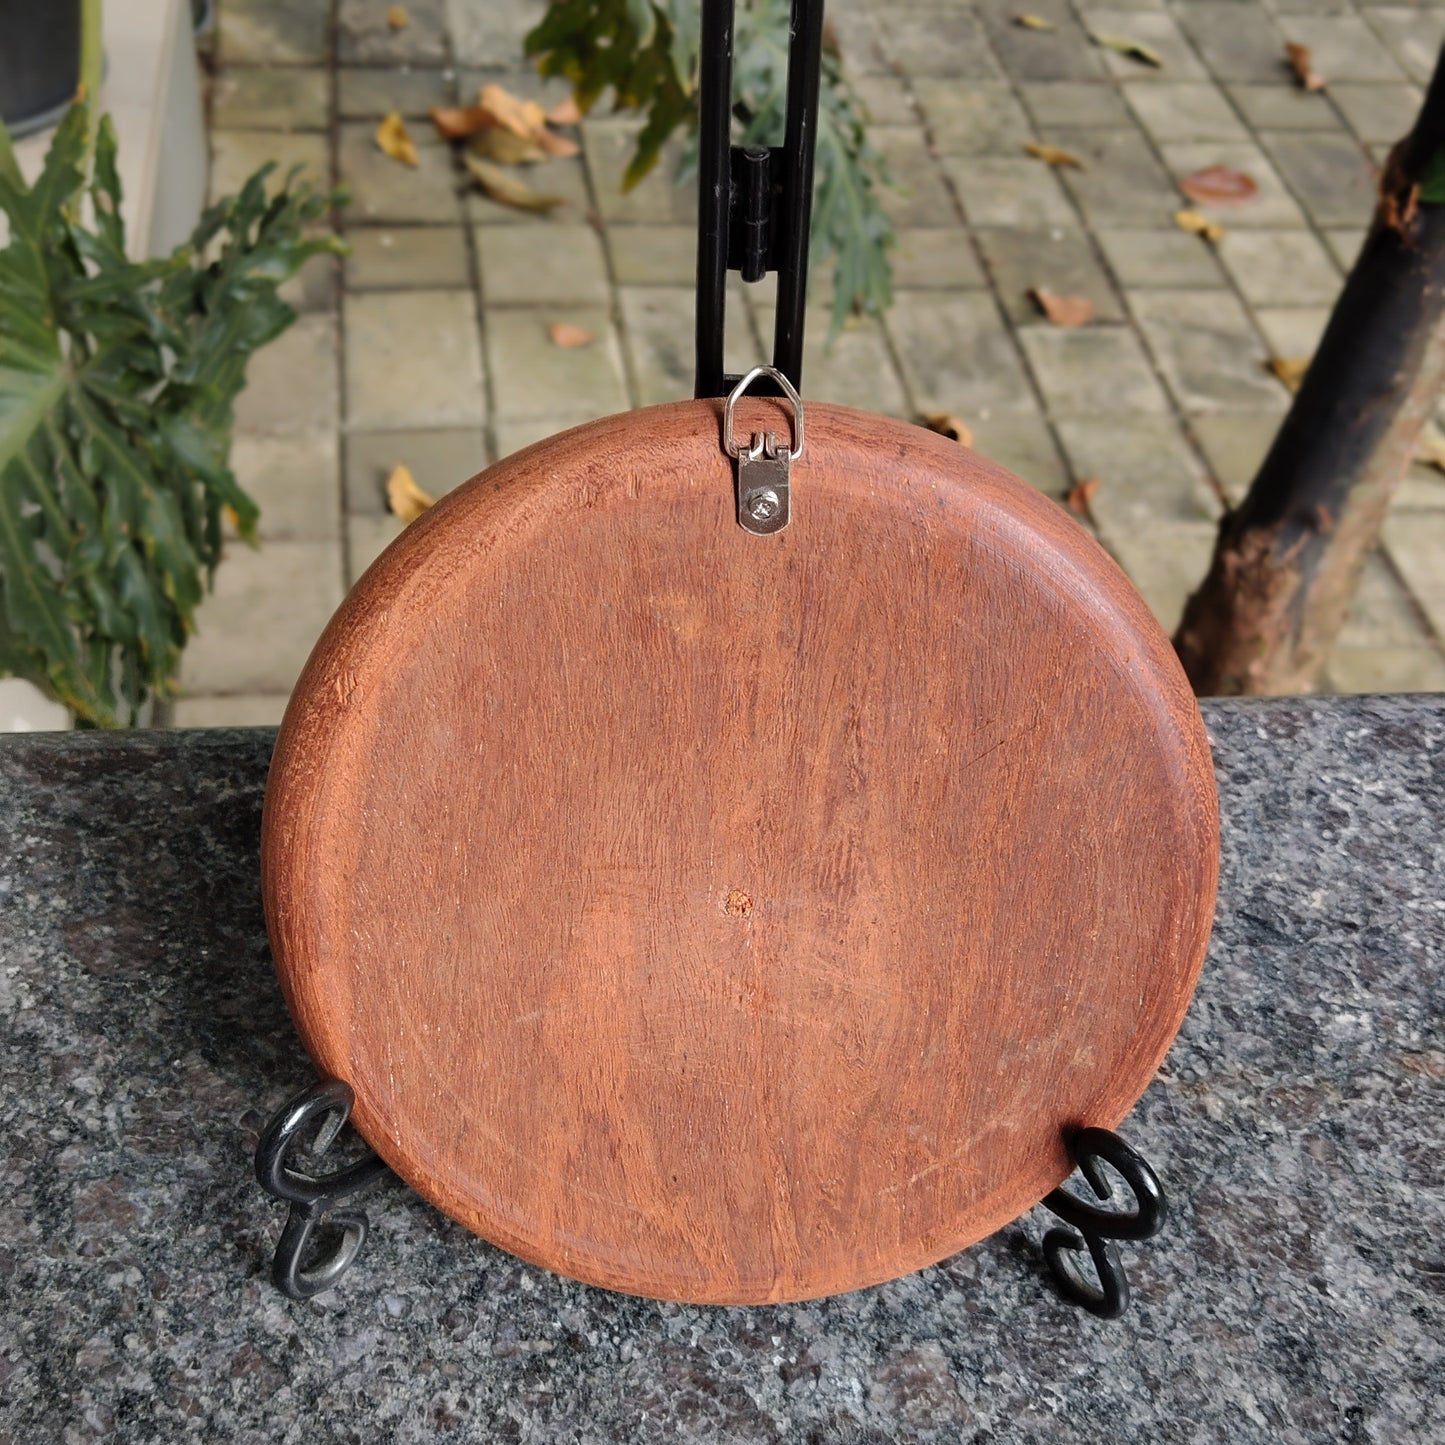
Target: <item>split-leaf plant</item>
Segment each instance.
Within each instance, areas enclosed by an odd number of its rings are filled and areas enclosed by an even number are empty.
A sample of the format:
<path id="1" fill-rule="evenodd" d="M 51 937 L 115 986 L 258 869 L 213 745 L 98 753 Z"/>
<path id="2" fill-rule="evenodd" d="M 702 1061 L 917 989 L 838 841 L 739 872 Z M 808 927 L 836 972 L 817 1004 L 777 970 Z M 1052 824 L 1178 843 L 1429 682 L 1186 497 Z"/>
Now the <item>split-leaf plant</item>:
<path id="1" fill-rule="evenodd" d="M 60 124 L 35 184 L 25 185 L 6 137 L 0 133 L 0 205 L 10 233 L 0 259 L 0 673 L 28 678 L 70 709 L 83 727 L 135 724 L 148 695 L 170 693 L 198 604 L 220 558 L 227 512 L 244 538 L 253 540 L 258 510 L 228 467 L 233 400 L 243 386 L 249 357 L 295 320 L 277 290 L 310 255 L 335 248 L 335 241 L 306 234 L 334 201 L 291 178 L 268 198 L 268 167 L 205 212 L 189 242 L 164 259 L 136 262 L 126 255 L 114 129 L 78 101 Z"/>
<path id="2" fill-rule="evenodd" d="M 668 140 L 681 129 L 690 139 L 680 174 L 687 174 L 695 150 L 700 22 L 699 0 L 555 0 L 525 41 L 543 73 L 567 78 L 584 112 L 610 89 L 617 109 L 647 116 L 623 179 L 624 189 L 633 186 L 655 167 Z M 845 77 L 837 47 L 825 43 L 821 78 L 811 250 L 814 267 L 833 260 L 833 335 L 855 310 L 878 315 L 892 302 L 892 274 L 888 251 L 895 236 L 879 196 L 888 179 L 882 157 L 867 139 L 865 107 Z M 741 0 L 734 19 L 733 108 L 738 144 L 780 145 L 784 130 L 790 11 L 788 0 Z"/>

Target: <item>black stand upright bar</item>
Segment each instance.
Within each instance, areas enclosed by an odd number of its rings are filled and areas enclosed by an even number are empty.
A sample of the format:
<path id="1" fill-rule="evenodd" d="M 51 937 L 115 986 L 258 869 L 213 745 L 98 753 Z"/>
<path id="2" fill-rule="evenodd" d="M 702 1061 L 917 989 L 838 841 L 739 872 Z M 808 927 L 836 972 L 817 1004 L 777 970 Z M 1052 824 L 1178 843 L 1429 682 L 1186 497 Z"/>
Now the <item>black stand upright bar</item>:
<path id="1" fill-rule="evenodd" d="M 730 142 L 734 0 L 703 0 L 699 76 L 699 217 L 696 324 L 696 397 L 726 395 L 737 379 L 726 376 L 723 365 L 727 272 L 736 269 L 750 283 L 775 270 L 779 279 L 772 365 L 800 390 L 823 31 L 823 0 L 792 0 L 785 137 L 781 147 L 733 147 Z"/>

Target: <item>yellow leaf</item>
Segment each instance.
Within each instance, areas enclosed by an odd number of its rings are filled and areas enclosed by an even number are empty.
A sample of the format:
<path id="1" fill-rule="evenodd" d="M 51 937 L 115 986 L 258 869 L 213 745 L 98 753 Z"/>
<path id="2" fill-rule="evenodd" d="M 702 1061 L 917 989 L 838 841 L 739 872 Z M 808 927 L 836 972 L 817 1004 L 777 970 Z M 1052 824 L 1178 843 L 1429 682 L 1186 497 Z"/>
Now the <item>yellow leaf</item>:
<path id="1" fill-rule="evenodd" d="M 1157 69 L 1166 68 L 1162 58 L 1148 46 L 1130 37 L 1095 33 L 1091 32 L 1090 38 L 1095 44 Z"/>
<path id="2" fill-rule="evenodd" d="M 393 110 L 380 124 L 375 133 L 376 144 L 388 157 L 413 167 L 419 166 L 419 159 L 416 147 L 409 135 L 399 113 Z"/>
<path id="3" fill-rule="evenodd" d="M 434 499 L 417 485 L 408 467 L 399 463 L 392 471 L 386 483 L 386 492 L 389 508 L 404 524 L 409 524 L 422 515 L 434 505 Z"/>
<path id="4" fill-rule="evenodd" d="M 1223 226 L 1196 211 L 1187 209 L 1174 212 L 1174 222 L 1182 229 L 1193 234 L 1199 235 L 1211 242 L 1218 242 L 1226 234 Z"/>
<path id="5" fill-rule="evenodd" d="M 387 11 L 385 18 L 388 25 L 392 30 L 397 31 L 406 27 L 410 21 L 409 13 L 404 6 L 399 4 L 391 6 Z"/>
<path id="6" fill-rule="evenodd" d="M 488 126 L 472 136 L 468 148 L 474 153 L 503 165 L 530 164 L 547 159 L 548 152 L 531 140 L 499 126 Z"/>
<path id="7" fill-rule="evenodd" d="M 973 432 L 960 418 L 944 413 L 926 414 L 922 419 L 923 425 L 928 429 L 953 440 L 964 446 L 973 446 Z"/>
<path id="8" fill-rule="evenodd" d="M 1084 162 L 1071 152 L 1055 146 L 1031 142 L 1025 145 L 1026 152 L 1053 167 L 1069 167 L 1085 169 Z"/>
<path id="9" fill-rule="evenodd" d="M 493 200 L 523 210 L 544 212 L 566 203 L 566 197 L 536 193 L 502 167 L 474 155 L 468 154 L 463 158 L 470 175 Z"/>
<path id="10" fill-rule="evenodd" d="M 1051 22 L 1045 18 L 1030 14 L 1020 14 L 1015 17 L 1015 23 L 1020 27 L 1036 31 L 1055 31 L 1057 27 Z"/>
<path id="11" fill-rule="evenodd" d="M 548 329 L 551 342 L 562 349 L 575 349 L 589 345 L 596 339 L 593 333 L 577 325 L 564 322 L 552 322 Z"/>
<path id="12" fill-rule="evenodd" d="M 1445 433 L 1432 423 L 1426 425 L 1417 439 L 1414 455 L 1414 460 L 1433 466 L 1441 472 L 1445 472 Z"/>
<path id="13" fill-rule="evenodd" d="M 1267 363 L 1268 368 L 1286 387 L 1292 394 L 1298 391 L 1310 363 L 1310 358 L 1292 358 L 1270 357 Z"/>

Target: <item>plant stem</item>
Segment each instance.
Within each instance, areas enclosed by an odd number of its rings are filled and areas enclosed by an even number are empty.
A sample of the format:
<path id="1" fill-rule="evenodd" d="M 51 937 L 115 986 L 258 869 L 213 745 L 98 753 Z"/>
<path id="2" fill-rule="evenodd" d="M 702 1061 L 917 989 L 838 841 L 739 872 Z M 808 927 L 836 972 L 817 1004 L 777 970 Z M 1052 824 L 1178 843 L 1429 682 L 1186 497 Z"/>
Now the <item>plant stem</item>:
<path id="1" fill-rule="evenodd" d="M 103 67 L 102 51 L 101 0 L 81 0 L 81 30 L 79 92 L 90 112 L 90 130 L 93 136 Z"/>

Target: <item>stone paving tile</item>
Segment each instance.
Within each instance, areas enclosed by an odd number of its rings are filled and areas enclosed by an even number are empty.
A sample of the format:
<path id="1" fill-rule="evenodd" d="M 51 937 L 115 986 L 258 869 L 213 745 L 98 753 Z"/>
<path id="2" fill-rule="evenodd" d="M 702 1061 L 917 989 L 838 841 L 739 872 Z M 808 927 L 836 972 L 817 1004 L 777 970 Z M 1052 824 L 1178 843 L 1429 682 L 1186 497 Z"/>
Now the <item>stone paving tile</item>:
<path id="1" fill-rule="evenodd" d="M 880 27 L 874 16 L 866 11 L 849 6 L 835 4 L 827 8 L 826 20 L 837 39 L 840 51 L 845 58 L 846 74 L 857 77 L 869 77 L 894 73 L 895 68 L 884 47 Z"/>
<path id="2" fill-rule="evenodd" d="M 1328 322 L 1331 307 L 1322 305 L 1294 307 L 1256 307 L 1254 314 L 1259 327 L 1263 333 L 1273 355 L 1292 358 L 1307 358 L 1312 356 Z"/>
<path id="3" fill-rule="evenodd" d="M 1181 6 L 1177 12 L 1180 26 L 1192 41 L 1211 73 L 1219 80 L 1279 82 L 1283 75 L 1284 39 L 1278 27 L 1265 10 L 1243 3 L 1204 3 Z"/>
<path id="4" fill-rule="evenodd" d="M 581 127 L 587 167 L 595 194 L 597 206 L 607 224 L 682 224 L 696 226 L 697 194 L 695 182 L 677 186 L 673 181 L 680 147 L 674 142 L 665 147 L 657 167 L 630 191 L 622 191 L 621 180 L 634 151 L 639 125 L 630 121 L 608 120 L 586 120 Z"/>
<path id="5" fill-rule="evenodd" d="M 1343 282 L 1333 258 L 1311 232 L 1303 230 L 1273 231 L 1240 229 L 1227 232 L 1218 245 L 1218 256 L 1248 303 L 1255 306 L 1333 304 Z"/>
<path id="6" fill-rule="evenodd" d="M 903 13 L 891 15 L 880 31 L 879 39 L 889 59 L 914 77 L 940 76 L 968 80 L 1002 78 L 1003 72 L 992 52 L 979 17 L 966 11 L 949 9 L 922 15 Z"/>
<path id="7" fill-rule="evenodd" d="M 1070 478 L 1050 429 L 1040 412 L 1030 411 L 990 411 L 987 416 L 971 416 L 968 423 L 973 433 L 973 448 L 1055 500 L 1061 500 L 1070 486 Z"/>
<path id="8" fill-rule="evenodd" d="M 1423 99 L 1421 92 L 1415 86 L 1378 84 L 1344 84 L 1330 85 L 1330 96 L 1343 113 L 1350 126 L 1362 141 L 1389 144 L 1402 138 L 1411 130 Z"/>
<path id="9" fill-rule="evenodd" d="M 1213 246 L 1207 241 L 1179 230 L 1141 229 L 1100 229 L 1096 236 L 1115 275 L 1124 287 L 1150 289 L 1181 287 L 1210 288 L 1227 284 Z"/>
<path id="10" fill-rule="evenodd" d="M 1172 226 L 1172 213 L 1179 205 L 1178 197 L 1167 173 L 1160 165 L 1148 140 L 1139 129 L 1133 128 L 1046 132 L 1046 139 L 1071 151 L 1085 163 L 1085 169 L 1061 168 L 1060 175 L 1092 226 L 1153 225 Z"/>
<path id="11" fill-rule="evenodd" d="M 1118 418 L 1133 413 L 1164 413 L 1168 402 L 1137 337 L 1129 328 L 1088 326 L 1075 329 L 1029 328 L 1020 332 L 1019 340 L 1029 360 L 1050 414 L 1055 417 L 1087 416 L 1104 411 Z"/>
<path id="12" fill-rule="evenodd" d="M 897 227 L 946 227 L 959 224 L 957 208 L 937 161 L 923 149 L 917 128 L 875 127 L 870 137 L 887 165 L 893 184 L 881 192 L 882 205 Z"/>
<path id="13" fill-rule="evenodd" d="M 1393 505 L 1396 511 L 1428 510 L 1437 511 L 1445 510 L 1445 475 L 1434 467 L 1416 463 L 1410 466 L 1399 484 Z"/>
<path id="14" fill-rule="evenodd" d="M 337 72 L 337 96 L 338 112 L 343 119 L 380 118 L 395 110 L 409 121 L 424 121 L 431 107 L 455 104 L 456 92 L 453 82 L 444 72 L 431 68 L 411 70 L 371 68 L 344 68 Z M 430 125 L 419 124 L 411 128 L 423 135 Z"/>
<path id="15" fill-rule="evenodd" d="M 1030 0 L 1029 12 L 1049 21 L 1055 28 L 1049 31 L 1031 30 L 1017 25 L 1018 6 L 1010 0 L 977 0 L 977 7 L 987 29 L 988 37 L 1005 70 L 1013 79 L 1026 81 L 1083 80 L 1103 77 L 1106 70 L 1099 51 L 1091 45 L 1082 26 L 1064 0 Z"/>
<path id="16" fill-rule="evenodd" d="M 553 345 L 546 330 L 553 317 L 545 311 L 517 309 L 489 309 L 484 316 L 485 340 L 497 413 L 511 421 L 553 415 L 564 409 L 580 416 L 601 416 L 626 410 L 629 404 L 620 345 L 607 310 L 571 307 L 566 320 L 593 332 L 598 340 L 584 348 L 566 349 Z"/>
<path id="17" fill-rule="evenodd" d="M 1137 120 L 1157 144 L 1182 141 L 1248 140 L 1248 132 L 1221 87 L 1208 82 L 1133 81 L 1123 87 Z"/>
<path id="18" fill-rule="evenodd" d="M 1190 449 L 1171 418 L 1109 415 L 1062 420 L 1058 425 L 1059 436 L 1076 479 L 1097 478 L 1100 484 L 1090 501 L 1090 510 L 1106 543 L 1130 536 L 1157 523 L 1216 523 L 1224 508 L 1198 456 Z"/>
<path id="19" fill-rule="evenodd" d="M 619 285 L 691 286 L 695 283 L 697 258 L 697 233 L 695 225 L 613 225 L 607 229 L 605 237 L 614 277 Z"/>
<path id="20" fill-rule="evenodd" d="M 1004 154 L 1016 157 L 1032 135 L 1030 119 L 1007 83 L 982 81 L 963 86 L 954 80 L 919 79 L 912 89 L 939 154 Z M 917 150 L 916 120 L 905 132 L 910 149 Z"/>
<path id="21" fill-rule="evenodd" d="M 908 401 L 888 351 L 888 343 L 881 324 L 875 317 L 853 317 L 830 346 L 830 314 L 823 308 L 810 308 L 806 314 L 803 371 L 804 397 L 903 418 L 909 415 Z M 775 314 L 769 310 L 758 310 L 758 325 L 763 337 L 771 336 Z"/>
<path id="22" fill-rule="evenodd" d="M 986 282 L 967 234 L 959 229 L 905 229 L 898 230 L 892 258 L 895 290 L 959 290 L 983 287 Z"/>
<path id="23" fill-rule="evenodd" d="M 411 167 L 384 154 L 375 142 L 375 126 L 365 123 L 346 123 L 341 126 L 338 144 L 338 174 L 352 197 L 344 213 L 348 223 L 397 222 L 449 223 L 459 219 L 458 189 L 462 182 L 454 165 L 450 148 L 419 124 L 410 128 L 418 153 L 418 166 Z"/>
<path id="24" fill-rule="evenodd" d="M 214 80 L 211 96 L 211 122 L 214 129 L 295 130 L 326 130 L 328 123 L 329 78 L 324 68 L 276 67 L 226 70 Z"/>
<path id="25" fill-rule="evenodd" d="M 463 177 L 463 203 L 466 216 L 473 224 L 487 228 L 506 225 L 546 225 L 572 227 L 591 223 L 593 216 L 592 198 L 583 161 L 580 157 L 554 159 L 528 167 L 522 179 L 529 188 L 538 194 L 563 197 L 563 203 L 544 213 L 526 210 L 495 201 Z"/>
<path id="26" fill-rule="evenodd" d="M 1311 16 L 1293 15 L 1279 23 L 1287 41 L 1305 45 L 1310 49 L 1312 65 L 1331 85 L 1343 81 L 1399 81 L 1403 79 L 1402 70 L 1386 46 L 1366 22 L 1358 16 Z"/>
<path id="27" fill-rule="evenodd" d="M 1342 125 L 1329 97 L 1337 97 L 1337 88 L 1331 84 L 1328 96 L 1323 92 L 1308 92 L 1298 86 L 1283 84 L 1244 84 L 1227 86 L 1228 94 L 1250 127 L 1278 130 L 1336 130 Z"/>
<path id="28" fill-rule="evenodd" d="M 445 0 L 407 0 L 408 24 L 394 29 L 386 19 L 393 0 L 338 0 L 336 49 L 339 63 L 441 65 L 446 59 Z"/>
<path id="29" fill-rule="evenodd" d="M 1207 573 L 1216 540 L 1216 527 L 1210 523 L 1159 524 L 1111 539 L 1110 550 L 1143 596 L 1165 631 L 1172 634 L 1181 618 L 1186 601 Z"/>
<path id="30" fill-rule="evenodd" d="M 1324 231 L 1326 242 L 1333 256 L 1344 271 L 1348 273 L 1357 259 L 1368 233 L 1362 229 L 1345 228 Z"/>
<path id="31" fill-rule="evenodd" d="M 1160 84 L 1182 80 L 1207 79 L 1208 73 L 1173 17 L 1164 12 L 1138 12 L 1084 8 L 1084 21 L 1090 35 L 1124 36 L 1147 45 L 1164 63 L 1162 70 L 1106 48 L 1101 51 L 1106 69 L 1117 79 Z"/>
<path id="32" fill-rule="evenodd" d="M 692 396 L 695 364 L 694 293 L 690 287 L 621 286 L 618 292 L 625 331 L 625 350 L 631 364 L 638 404 L 645 406 Z M 725 320 L 724 368 L 731 373 L 740 375 L 766 359 L 771 350 L 772 311 L 760 307 L 758 315 L 767 315 L 766 331 L 756 333 L 746 305 L 739 304 L 738 285 L 731 286 Z M 814 338 L 811 325 L 805 341 L 805 393 L 814 395 L 808 363 Z M 759 334 L 767 339 L 767 346 L 758 340 Z"/>
<path id="33" fill-rule="evenodd" d="M 231 465 L 237 481 L 260 506 L 258 535 L 264 543 L 274 539 L 327 540 L 339 537 L 340 515 L 338 492 L 338 433 L 332 425 L 301 433 L 277 436 L 238 432 L 232 440 Z"/>
<path id="34" fill-rule="evenodd" d="M 1374 211 L 1378 184 L 1373 169 L 1353 139 L 1341 133 L 1265 132 L 1260 137 L 1277 166 L 1318 225 L 1367 225 Z"/>
<path id="35" fill-rule="evenodd" d="M 287 331 L 260 351 L 249 361 L 246 386 L 236 400 L 234 415 L 237 432 L 293 436 L 335 429 L 339 421 L 336 321 L 332 316 L 314 315 L 300 317 Z"/>
<path id="36" fill-rule="evenodd" d="M 523 42 L 526 35 L 544 16 L 547 6 L 546 0 L 488 0 L 484 3 L 468 3 L 464 0 L 446 0 L 448 22 L 455 56 L 460 65 L 522 69 L 528 64 Z"/>
<path id="37" fill-rule="evenodd" d="M 909 90 L 896 74 L 860 74 L 853 71 L 850 58 L 845 64 L 845 73 L 864 105 L 871 122 L 884 125 L 916 124 L 919 118 L 918 108 Z"/>
<path id="38" fill-rule="evenodd" d="M 423 429 L 409 428 L 381 431 L 352 431 L 345 438 L 344 494 L 347 512 L 354 515 L 386 513 L 385 484 L 396 465 L 405 464 L 420 488 L 437 499 L 482 470 L 487 463 L 484 435 L 479 427 Z"/>
<path id="39" fill-rule="evenodd" d="M 314 643 L 342 599 L 342 563 L 340 542 L 271 540 L 258 549 L 231 543 L 216 573 L 214 590 L 197 610 L 196 631 L 182 656 L 180 686 L 189 694 L 226 693 L 283 695 L 290 691 Z"/>
<path id="40" fill-rule="evenodd" d="M 1263 411 L 1221 411 L 1191 416 L 1190 427 L 1205 456 L 1210 473 L 1223 490 L 1230 505 L 1235 507 L 1243 499 L 1279 430 L 1282 418 L 1277 410 Z"/>
<path id="41" fill-rule="evenodd" d="M 1445 691 L 1445 662 L 1436 646 L 1427 644 L 1413 648 L 1335 647 L 1326 670 L 1326 690 L 1338 693 L 1425 692 Z"/>
<path id="42" fill-rule="evenodd" d="M 1351 605 L 1350 614 L 1339 635 L 1338 644 L 1346 649 L 1419 648 L 1429 644 L 1429 635 L 1418 608 L 1391 565 L 1378 551 L 1367 558 Z"/>
<path id="43" fill-rule="evenodd" d="M 1267 357 L 1244 310 L 1229 292 L 1161 290 L 1135 292 L 1130 302 L 1149 346 L 1178 404 L 1186 411 L 1283 408 L 1281 386 L 1264 370 Z"/>
<path id="44" fill-rule="evenodd" d="M 1018 89 L 1025 105 L 1040 129 L 1058 129 L 1066 127 L 1126 127 L 1130 124 L 1131 114 L 1119 91 L 1107 84 L 1062 81 L 1021 84 Z"/>
<path id="45" fill-rule="evenodd" d="M 592 414 L 562 413 L 523 418 L 508 418 L 499 420 L 494 426 L 496 455 L 499 460 L 537 442 L 546 440 L 596 419 Z"/>
<path id="46" fill-rule="evenodd" d="M 287 280 L 279 289 L 281 299 L 301 314 L 333 312 L 336 308 L 340 273 L 340 259 L 323 253 L 306 261 L 297 274 Z"/>
<path id="47" fill-rule="evenodd" d="M 989 157 L 946 157 L 942 163 L 970 223 L 976 226 L 1068 226 L 1076 224 L 1075 214 L 1053 170 L 1035 159 L 1012 159 Z"/>
<path id="48" fill-rule="evenodd" d="M 329 0 L 226 0 L 217 17 L 217 56 L 223 64 L 322 64 L 328 57 Z"/>
<path id="49" fill-rule="evenodd" d="M 346 418 L 349 430 L 478 425 L 485 419 L 485 395 L 474 296 L 470 290 L 448 290 L 364 293 L 348 297 L 344 306 Z"/>
<path id="50" fill-rule="evenodd" d="M 1389 558 L 1423 610 L 1427 620 L 1437 637 L 1445 639 L 1445 568 L 1440 563 L 1445 554 L 1445 512 L 1397 512 L 1387 517 L 1382 530 L 1382 536 Z"/>
<path id="51" fill-rule="evenodd" d="M 1242 171 L 1255 181 L 1259 192 L 1243 205 L 1226 205 L 1189 201 L 1192 208 L 1230 229 L 1250 227 L 1273 228 L 1305 227 L 1307 223 L 1304 214 L 1261 149 L 1253 142 L 1210 142 L 1187 144 L 1172 144 L 1161 148 L 1166 163 L 1174 176 L 1181 179 L 1206 167 L 1221 165 Z M 1301 138 L 1302 133 L 1279 133 L 1282 140 Z M 1181 193 L 1173 202 L 1174 207 L 1187 203 Z"/>
<path id="52" fill-rule="evenodd" d="M 346 234 L 351 253 L 344 258 L 345 286 L 350 291 L 420 288 L 453 288 L 469 286 L 471 263 L 463 227 L 459 226 L 368 227 L 354 228 Z"/>
<path id="53" fill-rule="evenodd" d="M 250 694 L 198 697 L 180 697 L 173 704 L 173 726 L 185 728 L 244 727 L 278 727 L 285 710 L 289 695 L 283 693 L 271 696 Z"/>
<path id="54" fill-rule="evenodd" d="M 491 228 L 476 233 L 482 296 L 487 307 L 539 304 L 561 308 L 576 304 L 606 306 L 609 298 L 608 270 L 601 239 L 589 226 L 561 227 L 535 223 Z"/>
<path id="55" fill-rule="evenodd" d="M 884 319 L 913 404 L 919 412 L 944 412 L 959 416 L 972 427 L 975 418 L 995 411 L 1034 410 L 1037 405 L 1012 340 L 991 297 L 981 292 L 945 297 L 909 295 L 900 297 Z"/>
<path id="56" fill-rule="evenodd" d="M 1058 295 L 1084 297 L 1093 303 L 1096 321 L 1106 322 L 1123 320 L 1122 308 L 1106 271 L 1099 261 L 1087 234 L 1082 229 L 1058 227 L 1048 230 L 1017 228 L 978 228 L 975 233 L 989 269 L 993 287 L 1010 318 L 1018 325 L 1050 325 L 1028 293 L 1032 288 L 1042 288 Z"/>
<path id="57" fill-rule="evenodd" d="M 1391 7 L 1370 8 L 1366 13 L 1371 26 L 1386 44 L 1407 75 L 1419 85 L 1428 84 L 1445 37 L 1445 9 Z"/>
<path id="58" fill-rule="evenodd" d="M 319 187 L 325 186 L 330 169 L 327 140 L 323 134 L 251 130 L 221 130 L 212 134 L 211 163 L 208 193 L 211 200 L 237 193 L 248 179 L 263 165 L 274 162 L 277 168 L 268 181 L 268 193 L 273 194 L 279 189 L 293 165 L 302 167 L 301 179 Z"/>
<path id="59" fill-rule="evenodd" d="M 346 519 L 345 576 L 347 589 L 352 588 L 370 566 L 403 531 L 404 526 L 400 519 L 388 513 L 349 515 Z"/>

